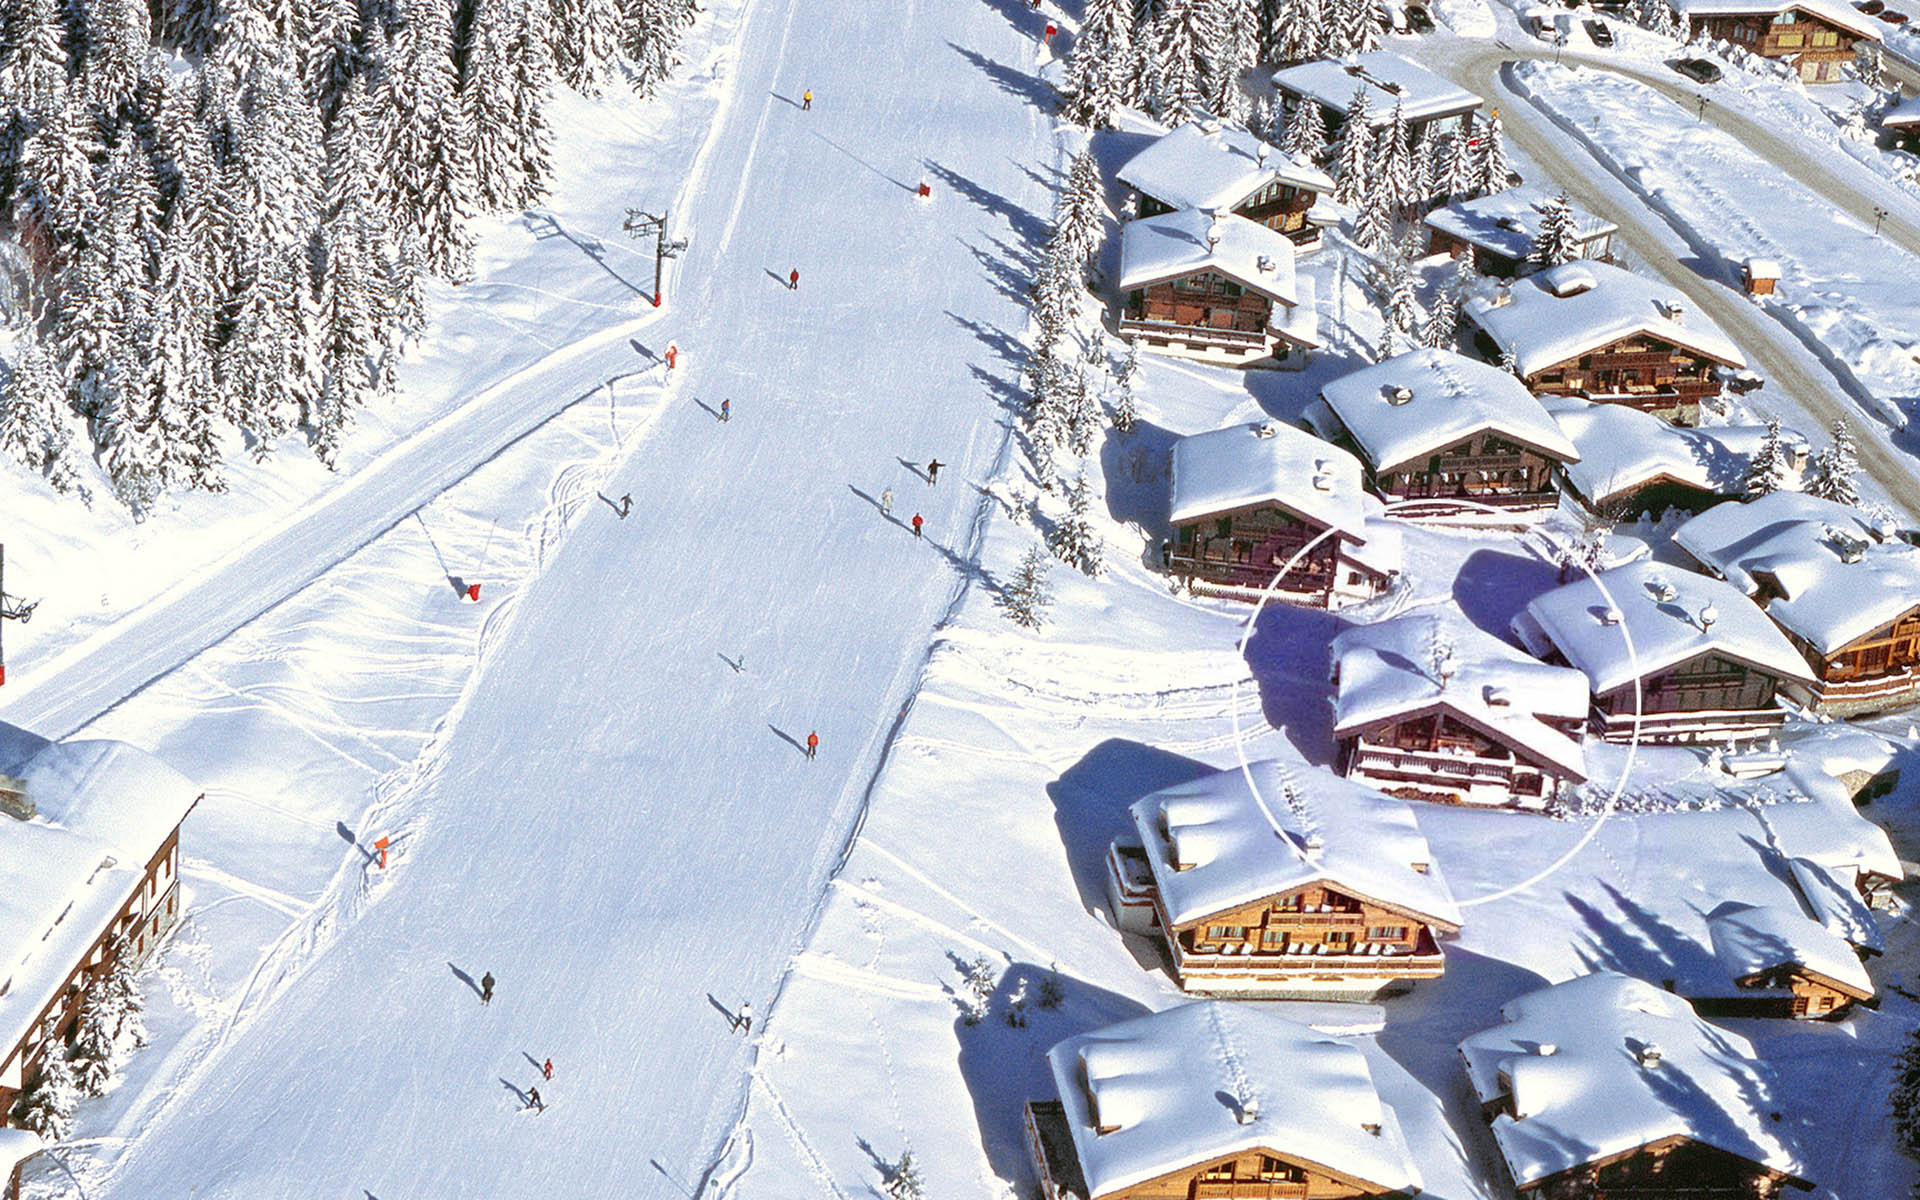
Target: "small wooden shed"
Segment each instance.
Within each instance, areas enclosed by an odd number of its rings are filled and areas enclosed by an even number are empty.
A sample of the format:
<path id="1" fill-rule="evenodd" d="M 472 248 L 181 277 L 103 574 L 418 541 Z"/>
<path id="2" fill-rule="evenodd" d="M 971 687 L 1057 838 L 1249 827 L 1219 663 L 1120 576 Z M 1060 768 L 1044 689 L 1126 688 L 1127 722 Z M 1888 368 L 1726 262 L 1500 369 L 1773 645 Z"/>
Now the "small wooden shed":
<path id="1" fill-rule="evenodd" d="M 1757 296 L 1772 295 L 1782 274 L 1778 261 L 1768 258 L 1750 257 L 1743 263 L 1742 272 L 1743 282 L 1748 294 Z"/>

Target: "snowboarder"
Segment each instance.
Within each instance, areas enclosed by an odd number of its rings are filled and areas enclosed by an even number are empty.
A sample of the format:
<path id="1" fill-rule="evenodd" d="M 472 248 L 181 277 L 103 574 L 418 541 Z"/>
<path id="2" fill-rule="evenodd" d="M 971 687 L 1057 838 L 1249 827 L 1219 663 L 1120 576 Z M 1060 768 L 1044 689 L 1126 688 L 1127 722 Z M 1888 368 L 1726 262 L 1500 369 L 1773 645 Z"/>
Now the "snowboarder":
<path id="1" fill-rule="evenodd" d="M 730 399 L 722 399 L 720 409 L 720 419 L 724 424 L 730 421 Z"/>
<path id="2" fill-rule="evenodd" d="M 553 1074 L 553 1066 L 550 1057 L 543 1062 L 542 1068 L 543 1076 L 546 1080 L 551 1081 Z"/>
<path id="3" fill-rule="evenodd" d="M 495 982 L 494 977 L 488 972 L 483 974 L 480 982 L 481 990 L 481 1000 L 484 1005 L 490 1005 Z"/>
<path id="4" fill-rule="evenodd" d="M 621 498 L 621 507 L 618 514 L 621 519 L 626 519 L 629 515 L 632 509 L 633 500 L 630 494 L 624 494 Z"/>
<path id="5" fill-rule="evenodd" d="M 789 290 L 797 290 L 797 286 L 799 275 L 797 268 L 795 268 L 790 272 L 789 281 Z"/>
<path id="6" fill-rule="evenodd" d="M 753 1018 L 752 1007 L 750 1001 L 742 1001 L 738 1011 L 733 1020 L 734 1030 L 750 1037 Z"/>
<path id="7" fill-rule="evenodd" d="M 806 746 L 805 755 L 808 760 L 813 760 L 816 756 L 819 743 L 819 738 L 817 732 L 810 732 L 806 740 Z"/>
<path id="8" fill-rule="evenodd" d="M 802 104 L 802 111 L 810 111 L 812 100 L 812 94 L 810 89 L 803 91 Z"/>
<path id="9" fill-rule="evenodd" d="M 529 1088 L 526 1109 L 537 1109 L 544 1113 L 544 1103 L 540 1096 L 537 1086 Z"/>
<path id="10" fill-rule="evenodd" d="M 923 519 L 921 515 L 916 513 L 913 517 L 911 522 L 913 533 L 916 538 L 922 538 L 922 533 Z"/>
<path id="11" fill-rule="evenodd" d="M 894 490 L 889 486 L 883 490 L 880 499 L 880 508 L 884 516 L 891 516 L 894 500 Z"/>
<path id="12" fill-rule="evenodd" d="M 938 473 L 944 464 L 940 463 L 936 458 L 927 464 L 927 480 L 929 487 L 934 486 L 937 482 Z"/>

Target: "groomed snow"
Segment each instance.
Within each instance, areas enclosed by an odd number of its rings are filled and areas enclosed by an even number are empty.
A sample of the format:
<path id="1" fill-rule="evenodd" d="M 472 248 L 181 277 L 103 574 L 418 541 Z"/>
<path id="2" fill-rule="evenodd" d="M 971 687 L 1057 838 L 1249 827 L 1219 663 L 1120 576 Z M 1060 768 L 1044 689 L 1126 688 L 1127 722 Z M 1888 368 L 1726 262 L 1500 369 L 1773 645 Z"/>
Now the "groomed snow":
<path id="1" fill-rule="evenodd" d="M 1301 303 L 1295 280 L 1293 243 L 1284 235 L 1268 227 L 1231 213 L 1214 214 L 1198 210 L 1182 210 L 1127 222 L 1122 231 L 1118 286 L 1123 292 L 1210 269 L 1287 307 Z"/>
<path id="2" fill-rule="evenodd" d="M 1482 432 L 1492 432 L 1552 459 L 1563 461 L 1579 458 L 1578 450 L 1531 392 L 1509 372 L 1449 350 L 1422 347 L 1331 380 L 1322 387 L 1321 396 L 1347 433 L 1351 434 L 1376 472 L 1391 471 Z"/>
<path id="3" fill-rule="evenodd" d="M 1231 210 L 1268 184 L 1278 182 L 1318 193 L 1332 191 L 1334 184 L 1324 171 L 1257 138 L 1235 124 L 1187 123 L 1176 127 L 1130 159 L 1118 172 L 1118 180 L 1174 209 Z"/>
<path id="4" fill-rule="evenodd" d="M 1418 121 L 1472 111 L 1483 103 L 1482 99 L 1395 52 L 1382 50 L 1339 58 L 1314 61 L 1281 70 L 1272 76 L 1272 84 L 1282 92 L 1309 97 L 1337 114 L 1346 112 L 1357 90 L 1367 90 L 1370 125 L 1377 127 L 1389 122 L 1396 103 L 1401 106 L 1405 120 Z"/>
<path id="5" fill-rule="evenodd" d="M 1661 338 L 1727 366 L 1742 368 L 1747 364 L 1743 354 L 1710 319 L 1689 309 L 1686 297 L 1657 280 L 1632 273 L 1611 264 L 1582 260 L 1542 270 L 1503 287 L 1504 303 L 1495 296 L 1478 296 L 1467 303 L 1465 313 L 1504 351 L 1512 353 L 1519 374 L 1525 377 L 1633 335 L 1643 334 Z"/>
<path id="6" fill-rule="evenodd" d="M 1365 1055 L 1353 1045 L 1251 1004 L 1209 1001 L 1186 1004 L 1063 1040 L 1046 1055 L 1091 1200 L 1162 1175 L 1225 1156 L 1261 1148 L 1363 1180 L 1380 1192 L 1419 1192 L 1421 1181 L 1393 1110 L 1382 1103 Z"/>

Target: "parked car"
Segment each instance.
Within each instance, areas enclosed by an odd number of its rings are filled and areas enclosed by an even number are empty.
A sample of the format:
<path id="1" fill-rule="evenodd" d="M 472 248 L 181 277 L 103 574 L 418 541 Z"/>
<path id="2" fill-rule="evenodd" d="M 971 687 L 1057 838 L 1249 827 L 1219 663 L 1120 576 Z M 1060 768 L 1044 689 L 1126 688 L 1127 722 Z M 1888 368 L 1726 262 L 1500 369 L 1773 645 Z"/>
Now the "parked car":
<path id="1" fill-rule="evenodd" d="M 1698 58 L 1690 58 L 1673 61 L 1670 65 L 1678 72 L 1702 84 L 1716 83 L 1722 79 L 1723 73 L 1717 65 L 1710 61 Z"/>
<path id="2" fill-rule="evenodd" d="M 1905 13 L 1892 10 L 1884 10 L 1876 15 L 1878 19 L 1886 23 L 1896 25 L 1905 24 L 1909 19 Z"/>
<path id="3" fill-rule="evenodd" d="M 1605 23 L 1595 19 L 1588 19 L 1583 22 L 1584 27 L 1593 43 L 1599 48 L 1612 48 L 1615 40 L 1610 28 Z"/>
<path id="4" fill-rule="evenodd" d="M 1855 7 L 1862 13 L 1866 15 L 1874 15 L 1880 13 L 1885 7 L 1883 0 L 1856 0 Z"/>
<path id="5" fill-rule="evenodd" d="M 1428 33 L 1433 31 L 1435 27 L 1433 20 L 1424 5 L 1416 4 L 1410 4 L 1406 6 L 1405 13 L 1408 25 L 1415 33 Z"/>

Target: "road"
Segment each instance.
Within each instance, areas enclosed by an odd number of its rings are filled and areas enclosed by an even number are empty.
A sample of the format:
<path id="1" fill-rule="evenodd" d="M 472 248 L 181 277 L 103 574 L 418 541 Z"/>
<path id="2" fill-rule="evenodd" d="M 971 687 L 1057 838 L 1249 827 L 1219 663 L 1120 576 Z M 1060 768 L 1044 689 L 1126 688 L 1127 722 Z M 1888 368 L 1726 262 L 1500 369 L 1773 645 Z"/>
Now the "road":
<path id="1" fill-rule="evenodd" d="M 972 482 L 995 474 L 1008 442 L 1000 401 L 1024 320 L 1019 285 L 1051 204 L 1049 127 L 1030 70 L 1041 18 L 1016 5 L 908 2 L 890 7 L 882 50 L 867 5 L 753 0 L 729 77 L 737 90 L 703 158 L 713 163 L 685 205 L 692 245 L 679 272 L 682 306 L 661 329 L 684 353 L 678 393 L 606 489 L 635 496 L 635 518 L 583 521 L 529 589 L 402 823 L 411 832 L 392 872 L 369 883 L 365 907 L 336 920 L 282 995 L 208 1055 L 93 1197 L 676 1197 L 695 1187 L 744 1106 L 747 1068 L 760 1045 L 731 1033 L 726 1014 L 749 998 L 763 1012 L 854 829 L 896 723 L 911 704 L 932 632 L 979 576 L 971 558 L 987 508 Z M 537 1081 L 551 1109 L 523 1115 L 519 1095 Z M 499 981 L 488 1008 L 465 981 L 485 972 Z M 934 456 L 949 464 L 931 488 L 916 466 Z M 871 499 L 890 486 L 901 499 L 891 519 Z M 924 541 L 900 523 L 917 510 L 929 521 Z M 817 762 L 799 750 L 809 730 L 822 739 Z M 704 405 L 732 400 L 726 425 Z M 811 88 L 810 113 L 790 99 Z"/>

